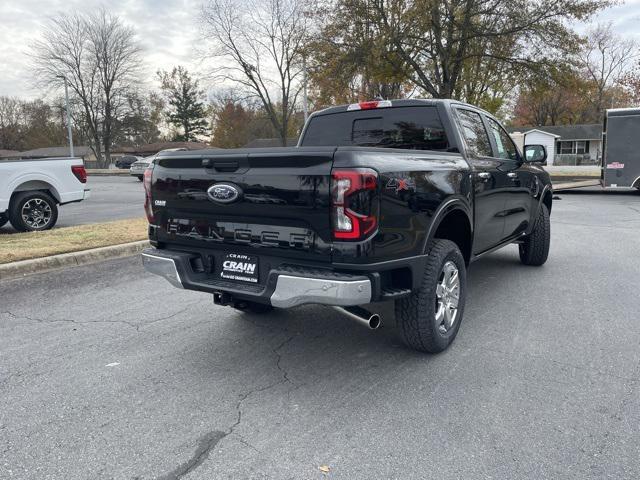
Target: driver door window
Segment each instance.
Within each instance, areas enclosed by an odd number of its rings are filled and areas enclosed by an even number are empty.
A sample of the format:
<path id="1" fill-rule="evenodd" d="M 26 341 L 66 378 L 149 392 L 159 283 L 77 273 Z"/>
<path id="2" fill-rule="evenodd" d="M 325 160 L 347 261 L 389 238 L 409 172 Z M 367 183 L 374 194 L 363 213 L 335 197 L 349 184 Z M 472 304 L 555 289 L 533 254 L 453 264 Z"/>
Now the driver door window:
<path id="1" fill-rule="evenodd" d="M 506 131 L 494 120 L 491 118 L 487 118 L 493 138 L 494 138 L 497 150 L 496 155 L 498 158 L 517 161 L 519 157 L 517 149 L 513 141 Z"/>

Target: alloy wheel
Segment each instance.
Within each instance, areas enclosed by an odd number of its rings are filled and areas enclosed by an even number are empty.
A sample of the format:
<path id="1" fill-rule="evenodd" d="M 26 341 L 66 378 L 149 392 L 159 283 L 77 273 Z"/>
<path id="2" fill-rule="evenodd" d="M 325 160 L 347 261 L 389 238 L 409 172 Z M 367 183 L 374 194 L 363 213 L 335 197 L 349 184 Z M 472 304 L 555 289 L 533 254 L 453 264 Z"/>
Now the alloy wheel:
<path id="1" fill-rule="evenodd" d="M 447 261 L 443 266 L 439 277 L 436 292 L 435 318 L 437 327 L 441 334 L 447 334 L 455 324 L 458 314 L 458 307 L 460 292 L 460 280 L 458 268 L 453 261 Z"/>
<path id="2" fill-rule="evenodd" d="M 41 229 L 48 225 L 52 217 L 52 209 L 48 202 L 40 198 L 32 198 L 24 204 L 21 210 L 21 215 L 23 220 L 26 225 L 33 229 Z"/>

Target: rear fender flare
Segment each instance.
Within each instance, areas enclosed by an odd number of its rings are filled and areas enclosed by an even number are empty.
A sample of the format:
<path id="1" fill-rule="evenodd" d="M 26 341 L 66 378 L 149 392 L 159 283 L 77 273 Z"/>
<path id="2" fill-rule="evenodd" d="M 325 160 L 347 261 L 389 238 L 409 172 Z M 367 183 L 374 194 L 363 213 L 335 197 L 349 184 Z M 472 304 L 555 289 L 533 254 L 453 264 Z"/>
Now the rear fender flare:
<path id="1" fill-rule="evenodd" d="M 456 210 L 461 211 L 466 217 L 469 225 L 471 236 L 471 243 L 473 238 L 474 230 L 473 216 L 467 202 L 462 197 L 454 197 L 446 200 L 440 205 L 433 215 L 433 219 L 427 231 L 421 251 L 426 254 L 429 245 L 433 239 L 443 219 L 450 213 Z"/>

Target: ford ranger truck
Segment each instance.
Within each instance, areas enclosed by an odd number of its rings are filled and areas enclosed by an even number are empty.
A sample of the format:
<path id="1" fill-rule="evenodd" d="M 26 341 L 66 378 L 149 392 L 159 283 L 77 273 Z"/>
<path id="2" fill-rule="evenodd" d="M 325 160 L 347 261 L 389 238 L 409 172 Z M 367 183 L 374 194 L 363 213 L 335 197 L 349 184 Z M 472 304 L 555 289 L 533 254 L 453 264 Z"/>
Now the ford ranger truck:
<path id="1" fill-rule="evenodd" d="M 374 328 L 381 322 L 381 306 L 393 304 L 396 327 L 409 348 L 437 353 L 449 347 L 460 327 L 465 305 L 467 268 L 472 261 L 510 243 L 519 243 L 520 260 L 526 265 L 543 265 L 549 252 L 552 193 L 549 177 L 540 165 L 547 157 L 543 145 L 526 146 L 523 155 L 494 116 L 474 106 L 450 100 L 416 100 L 371 101 L 329 108 L 310 115 L 296 148 L 210 150 L 162 153 L 145 172 L 146 210 L 152 247 L 141 254 L 146 270 L 164 277 L 176 287 L 211 293 L 215 303 L 254 313 L 307 304 L 331 305 Z"/>

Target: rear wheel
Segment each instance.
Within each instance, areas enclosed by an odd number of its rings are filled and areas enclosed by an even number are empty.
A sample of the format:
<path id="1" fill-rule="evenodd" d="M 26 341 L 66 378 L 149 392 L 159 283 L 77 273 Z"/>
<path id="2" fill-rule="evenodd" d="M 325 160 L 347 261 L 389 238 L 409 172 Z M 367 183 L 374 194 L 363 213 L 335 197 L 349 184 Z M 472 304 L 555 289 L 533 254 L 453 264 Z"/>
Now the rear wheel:
<path id="1" fill-rule="evenodd" d="M 49 229 L 53 227 L 57 221 L 58 213 L 56 202 L 49 194 L 38 191 L 36 192 L 19 192 L 15 194 L 10 203 L 9 214 L 9 219 L 12 225 L 16 230 L 24 232 L 31 231 L 40 231 Z"/>
<path id="2" fill-rule="evenodd" d="M 7 223 L 9 219 L 7 215 L 8 214 L 2 213 L 4 214 L 0 214 L 0 227 L 4 226 Z"/>
<path id="3" fill-rule="evenodd" d="M 435 239 L 431 246 L 426 266 L 419 289 L 407 297 L 396 301 L 395 306 L 396 319 L 404 342 L 415 350 L 432 353 L 437 353 L 446 349 L 452 342 L 456 336 L 462 320 L 465 305 L 466 287 L 466 268 L 464 258 L 457 245 L 449 240 Z"/>
<path id="4" fill-rule="evenodd" d="M 544 264 L 548 257 L 550 246 L 550 218 L 548 209 L 546 205 L 542 204 L 533 231 L 524 240 L 519 246 L 519 254 L 522 263 L 526 265 L 539 266 Z"/>

